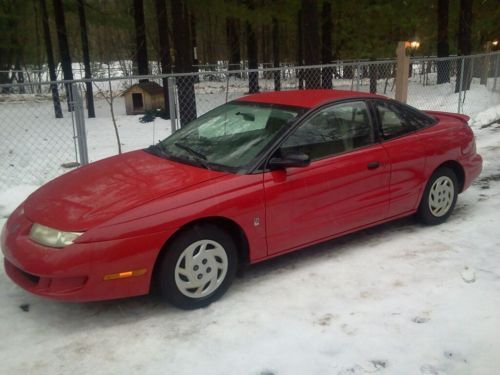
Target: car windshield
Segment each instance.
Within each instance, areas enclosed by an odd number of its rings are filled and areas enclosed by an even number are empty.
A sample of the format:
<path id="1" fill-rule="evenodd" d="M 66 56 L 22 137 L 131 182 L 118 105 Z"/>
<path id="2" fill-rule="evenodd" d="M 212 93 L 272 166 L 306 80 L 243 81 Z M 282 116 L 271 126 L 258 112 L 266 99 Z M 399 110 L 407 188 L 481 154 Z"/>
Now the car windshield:
<path id="1" fill-rule="evenodd" d="M 231 171 L 237 171 L 249 166 L 284 129 L 294 122 L 301 110 L 296 108 L 284 107 L 266 104 L 245 102 L 231 102 L 216 108 L 196 119 L 153 147 L 153 149 L 160 151 L 167 157 L 196 164 L 209 169 L 213 168 Z"/>

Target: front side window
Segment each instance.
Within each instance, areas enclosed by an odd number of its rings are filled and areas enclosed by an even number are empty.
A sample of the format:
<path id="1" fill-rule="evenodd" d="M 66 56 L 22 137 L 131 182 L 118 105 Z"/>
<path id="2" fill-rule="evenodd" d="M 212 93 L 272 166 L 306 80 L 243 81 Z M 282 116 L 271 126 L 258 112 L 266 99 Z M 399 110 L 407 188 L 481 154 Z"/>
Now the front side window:
<path id="1" fill-rule="evenodd" d="M 370 119 L 366 103 L 362 101 L 356 101 L 331 106 L 320 111 L 295 130 L 286 140 L 279 149 L 284 157 L 288 153 L 304 153 L 309 155 L 311 160 L 315 160 L 345 152 L 369 145 L 373 143 L 373 133 Z"/>
<path id="2" fill-rule="evenodd" d="M 232 171 L 245 167 L 255 160 L 275 138 L 278 134 L 285 130 L 303 110 L 286 107 L 258 103 L 240 102 L 232 102 L 221 106 L 201 116 L 180 129 L 154 147 L 158 152 L 162 152 L 167 158 L 172 157 L 178 160 L 192 162 L 205 167 Z"/>
<path id="3" fill-rule="evenodd" d="M 387 140 L 401 136 L 425 127 L 433 123 L 432 118 L 410 107 L 407 108 L 392 102 L 384 101 L 377 101 L 375 105 L 381 128 L 383 138 Z"/>

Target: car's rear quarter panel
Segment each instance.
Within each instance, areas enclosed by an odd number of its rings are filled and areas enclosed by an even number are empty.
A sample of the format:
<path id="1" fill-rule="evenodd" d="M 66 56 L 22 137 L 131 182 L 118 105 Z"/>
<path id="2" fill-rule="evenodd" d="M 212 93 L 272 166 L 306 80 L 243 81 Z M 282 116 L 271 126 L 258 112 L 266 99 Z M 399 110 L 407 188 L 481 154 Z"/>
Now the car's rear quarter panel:
<path id="1" fill-rule="evenodd" d="M 427 157 L 425 169 L 425 173 L 428 179 L 436 169 L 444 163 L 451 161 L 457 162 L 463 167 L 465 178 L 464 184 L 462 190 L 466 189 L 474 178 L 479 174 L 481 167 L 480 156 L 476 154 L 474 136 L 473 132 L 466 123 L 466 116 L 463 120 L 451 114 L 432 112 L 432 115 L 438 119 L 438 123 L 418 133 L 426 150 Z"/>

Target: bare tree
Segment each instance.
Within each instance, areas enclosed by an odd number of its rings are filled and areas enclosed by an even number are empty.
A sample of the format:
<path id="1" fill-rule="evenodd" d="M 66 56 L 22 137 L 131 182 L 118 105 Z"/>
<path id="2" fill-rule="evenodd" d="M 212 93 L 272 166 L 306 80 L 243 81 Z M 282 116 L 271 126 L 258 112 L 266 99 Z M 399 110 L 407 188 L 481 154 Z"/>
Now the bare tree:
<path id="1" fill-rule="evenodd" d="M 95 87 L 100 96 L 102 96 L 106 101 L 110 109 L 110 112 L 115 133 L 116 140 L 117 142 L 118 154 L 122 154 L 121 141 L 118 126 L 116 120 L 114 109 L 114 100 L 115 96 L 113 91 L 111 77 L 111 67 L 109 59 L 107 63 L 108 87 L 108 94 L 103 90 L 94 82 Z"/>

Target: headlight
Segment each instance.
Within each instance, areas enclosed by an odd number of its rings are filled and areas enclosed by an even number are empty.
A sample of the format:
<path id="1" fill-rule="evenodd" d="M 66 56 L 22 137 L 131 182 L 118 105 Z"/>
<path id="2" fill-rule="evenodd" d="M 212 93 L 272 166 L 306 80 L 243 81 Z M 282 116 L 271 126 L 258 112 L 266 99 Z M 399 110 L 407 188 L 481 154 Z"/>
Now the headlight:
<path id="1" fill-rule="evenodd" d="M 73 232 L 65 232 L 54 229 L 35 223 L 31 228 L 29 238 L 34 241 L 38 243 L 49 247 L 62 248 L 69 245 L 73 243 L 75 239 L 79 237 L 83 233 Z"/>

